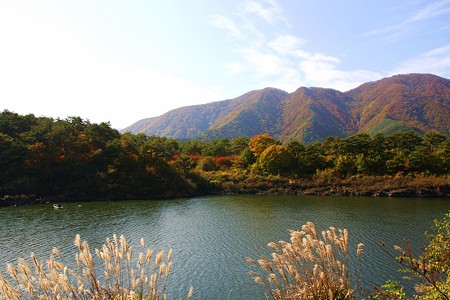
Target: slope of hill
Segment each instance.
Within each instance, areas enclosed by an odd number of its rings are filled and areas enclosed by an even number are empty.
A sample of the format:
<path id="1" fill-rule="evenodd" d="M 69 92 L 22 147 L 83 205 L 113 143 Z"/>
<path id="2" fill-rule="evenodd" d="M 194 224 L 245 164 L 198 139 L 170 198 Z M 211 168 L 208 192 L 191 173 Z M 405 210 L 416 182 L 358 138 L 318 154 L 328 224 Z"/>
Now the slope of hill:
<path id="1" fill-rule="evenodd" d="M 383 132 L 388 134 L 397 129 L 409 128 L 422 133 L 431 130 L 436 130 L 448 135 L 450 134 L 450 80 L 429 74 L 411 74 L 407 75 L 398 75 L 382 79 L 378 81 L 364 84 L 345 93 L 354 99 L 356 104 L 354 111 L 354 115 L 358 117 L 358 130 L 360 131 L 373 133 L 378 132 Z"/>
<path id="2" fill-rule="evenodd" d="M 220 138 L 224 137 L 231 138 L 238 136 L 252 136 L 261 133 L 269 132 L 276 135 L 280 132 L 282 124 L 283 106 L 283 101 L 289 93 L 284 91 L 272 88 L 264 88 L 266 89 L 251 92 L 246 94 L 231 101 L 231 103 L 238 103 L 234 110 L 230 110 L 223 113 L 223 117 L 217 119 L 211 127 L 200 136 L 209 140 L 211 138 Z"/>
<path id="3" fill-rule="evenodd" d="M 262 133 L 269 133 L 284 143 L 294 139 L 307 143 L 324 140 L 327 136 L 337 136 L 344 137 L 361 132 L 373 134 L 380 132 L 388 134 L 398 130 L 412 129 L 422 133 L 433 129 L 450 136 L 450 80 L 429 74 L 409 74 L 407 75 L 398 75 L 367 83 L 344 93 L 331 89 L 302 87 L 290 94 L 279 89 L 269 88 L 249 92 L 237 98 L 200 105 L 178 108 L 158 117 L 141 120 L 123 130 L 135 133 L 141 132 L 150 135 L 157 135 L 184 139 L 201 138 L 205 139 L 242 136 L 251 136 Z"/>
<path id="4" fill-rule="evenodd" d="M 328 136 L 337 136 L 344 137 L 353 134 L 356 130 L 353 124 L 355 123 L 351 114 L 350 107 L 353 100 L 337 90 L 318 88 L 306 88 L 302 87 L 287 97 L 284 104 L 283 123 L 283 127 L 281 133 L 276 137 L 285 142 L 295 139 L 308 143 L 324 139 Z"/>

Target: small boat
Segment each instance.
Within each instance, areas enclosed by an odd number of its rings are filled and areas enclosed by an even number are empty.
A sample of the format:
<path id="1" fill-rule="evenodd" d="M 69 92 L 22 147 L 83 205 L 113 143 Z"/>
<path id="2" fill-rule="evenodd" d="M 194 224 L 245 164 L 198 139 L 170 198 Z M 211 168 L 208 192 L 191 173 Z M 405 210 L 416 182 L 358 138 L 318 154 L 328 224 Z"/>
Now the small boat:
<path id="1" fill-rule="evenodd" d="M 63 209 L 63 206 L 61 204 L 57 203 L 53 204 L 53 207 L 56 209 Z"/>

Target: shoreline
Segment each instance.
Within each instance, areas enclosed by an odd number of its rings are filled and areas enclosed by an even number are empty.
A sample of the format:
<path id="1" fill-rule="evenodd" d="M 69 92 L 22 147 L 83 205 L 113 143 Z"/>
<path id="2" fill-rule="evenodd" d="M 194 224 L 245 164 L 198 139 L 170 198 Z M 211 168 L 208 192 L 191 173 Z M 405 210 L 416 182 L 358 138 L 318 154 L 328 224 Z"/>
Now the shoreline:
<path id="1" fill-rule="evenodd" d="M 297 195 L 320 196 L 357 196 L 380 197 L 417 197 L 440 198 L 450 198 L 450 180 L 445 178 L 418 176 L 370 176 L 352 177 L 348 179 L 331 178 L 323 179 L 293 179 L 281 177 L 269 177 L 249 176 L 233 181 L 225 177 L 216 176 L 214 180 L 217 184 L 218 188 L 225 194 L 257 194 L 280 195 Z"/>
<path id="2" fill-rule="evenodd" d="M 241 192 L 237 191 L 224 191 L 220 194 L 247 194 L 270 195 L 294 195 L 317 196 L 328 196 L 332 197 L 341 196 L 370 197 L 413 197 L 436 198 L 450 198 L 450 192 L 446 189 L 444 192 L 441 188 L 435 189 L 425 188 L 413 189 L 409 188 L 389 189 L 383 189 L 375 191 L 358 191 L 349 189 L 342 186 L 331 186 L 329 187 L 323 187 L 300 189 L 282 187 L 276 188 L 272 188 L 268 190 L 250 191 Z"/>
<path id="3" fill-rule="evenodd" d="M 308 179 L 299 179 L 295 180 L 282 177 L 252 177 L 248 176 L 238 181 L 233 181 L 217 176 L 210 179 L 211 184 L 207 189 L 178 195 L 170 192 L 150 197 L 134 197 L 132 196 L 111 198 L 107 197 L 80 197 L 76 195 L 57 195 L 42 197 L 34 195 L 6 195 L 0 199 L 0 207 L 6 207 L 39 204 L 69 202 L 114 201 L 124 201 L 132 199 L 154 200 L 161 199 L 175 199 L 189 197 L 212 195 L 256 194 L 261 195 L 296 195 L 319 196 L 350 196 L 373 197 L 403 197 L 450 198 L 450 180 L 444 178 L 426 177 L 365 177 L 346 180 L 335 180 L 324 182 Z"/>

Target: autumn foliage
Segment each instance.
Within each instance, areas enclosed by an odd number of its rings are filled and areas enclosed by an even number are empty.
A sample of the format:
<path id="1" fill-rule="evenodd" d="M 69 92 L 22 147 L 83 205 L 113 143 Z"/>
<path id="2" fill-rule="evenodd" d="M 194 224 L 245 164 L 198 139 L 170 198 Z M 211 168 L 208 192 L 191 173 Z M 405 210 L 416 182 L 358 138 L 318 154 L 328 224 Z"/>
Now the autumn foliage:
<path id="1" fill-rule="evenodd" d="M 450 171 L 450 139 L 442 133 L 431 131 L 421 135 L 413 131 L 401 131 L 388 135 L 357 134 L 346 138 L 328 137 L 324 141 L 305 144 L 295 140 L 283 145 L 267 133 L 256 135 L 250 138 L 242 136 L 231 139 L 199 140 L 180 141 L 170 138 L 127 133 L 121 134 L 107 123 L 95 124 L 77 117 L 72 117 L 62 120 L 28 115 L 24 116 L 4 110 L 0 115 L 0 196 L 32 195 L 36 198 L 55 197 L 72 200 L 93 199 L 143 199 L 176 197 L 225 192 L 257 192 L 261 189 L 286 192 L 305 191 L 314 186 L 326 185 L 344 193 L 346 188 L 356 189 L 352 184 L 371 178 L 367 187 L 377 186 L 379 177 L 386 186 L 395 178 L 408 178 L 425 183 L 430 176 L 440 176 L 439 185 L 426 185 L 445 195 Z"/>

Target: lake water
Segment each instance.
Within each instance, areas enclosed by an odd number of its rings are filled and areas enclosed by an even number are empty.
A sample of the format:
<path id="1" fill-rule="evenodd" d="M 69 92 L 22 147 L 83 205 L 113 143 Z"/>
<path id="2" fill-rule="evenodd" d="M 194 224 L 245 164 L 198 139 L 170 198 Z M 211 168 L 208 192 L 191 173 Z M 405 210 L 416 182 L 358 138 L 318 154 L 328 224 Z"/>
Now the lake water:
<path id="1" fill-rule="evenodd" d="M 402 244 L 403 237 L 408 237 L 417 248 L 425 243 L 424 231 L 430 230 L 434 219 L 441 218 L 450 210 L 450 199 L 346 197 L 264 196 L 210 196 L 175 200 L 73 203 L 65 203 L 63 210 L 54 210 L 52 204 L 4 208 L 0 209 L 0 270 L 5 271 L 6 264 L 16 262 L 17 257 L 28 257 L 32 251 L 41 259 L 47 259 L 54 246 L 58 247 L 66 258 L 73 257 L 76 251 L 73 242 L 76 233 L 80 234 L 82 239 L 88 241 L 92 249 L 101 247 L 106 237 L 123 234 L 132 245 L 139 249 L 140 237 L 145 239 L 146 245 L 156 250 L 173 248 L 173 268 L 170 280 L 169 299 L 185 299 L 190 287 L 194 287 L 193 299 L 265 299 L 264 292 L 247 274 L 250 269 L 244 258 L 249 257 L 257 258 L 270 253 L 266 246 L 270 241 L 289 240 L 289 229 L 298 229 L 308 221 L 313 221 L 319 230 L 324 230 L 331 226 L 349 229 L 351 249 L 356 249 L 356 243 L 365 243 L 365 253 L 360 263 L 361 274 L 360 283 L 364 286 L 382 283 L 391 278 L 398 279 L 402 276 L 397 271 L 398 267 L 375 243 L 382 239 L 387 245 Z"/>

